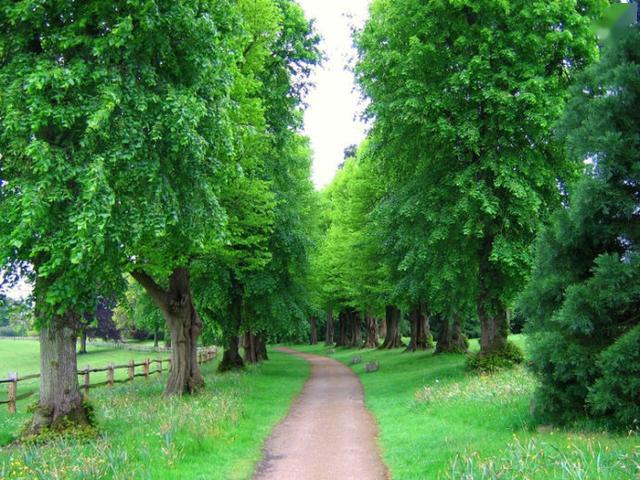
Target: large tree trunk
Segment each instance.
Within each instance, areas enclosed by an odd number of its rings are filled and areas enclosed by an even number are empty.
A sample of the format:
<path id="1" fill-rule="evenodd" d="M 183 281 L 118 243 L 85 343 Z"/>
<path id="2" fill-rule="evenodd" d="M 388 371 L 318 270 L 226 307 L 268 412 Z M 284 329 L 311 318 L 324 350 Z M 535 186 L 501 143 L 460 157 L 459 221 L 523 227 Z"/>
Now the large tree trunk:
<path id="1" fill-rule="evenodd" d="M 259 363 L 268 359 L 266 347 L 266 342 L 264 341 L 262 336 L 253 334 L 251 331 L 246 331 L 243 337 L 243 345 L 245 354 L 244 357 L 244 363 L 253 364 Z"/>
<path id="2" fill-rule="evenodd" d="M 442 322 L 442 329 L 439 335 L 436 347 L 435 353 L 465 353 L 468 349 L 468 341 L 462 330 L 462 320 L 460 315 L 454 312 L 452 315 L 453 321 L 453 325 L 450 318 L 444 318 Z"/>
<path id="3" fill-rule="evenodd" d="M 171 370 L 164 394 L 169 395 L 178 395 L 195 393 L 204 387 L 204 380 L 201 374 L 197 359 L 197 341 L 202 329 L 202 322 L 195 309 L 190 291 L 188 270 L 184 268 L 176 268 L 172 273 L 169 279 L 169 287 L 167 291 L 161 289 L 149 275 L 141 271 L 136 271 L 131 274 L 150 294 L 162 312 L 171 333 L 172 353 Z"/>
<path id="4" fill-rule="evenodd" d="M 36 435 L 46 428 L 63 428 L 70 425 L 88 425 L 89 421 L 78 382 L 76 354 L 77 331 L 79 326 L 80 316 L 69 311 L 66 315 L 54 317 L 49 325 L 40 330 L 40 397 L 38 406 L 35 411 L 28 432 Z"/>
<path id="5" fill-rule="evenodd" d="M 240 369 L 244 368 L 244 363 L 239 351 L 239 337 L 232 337 L 229 341 L 229 345 L 224 349 L 223 358 L 217 369 L 221 372 L 225 372 L 227 371 Z"/>
<path id="6" fill-rule="evenodd" d="M 400 326 L 400 320 L 401 312 L 397 307 L 390 305 L 385 308 L 386 335 L 383 343 L 380 348 L 385 349 L 392 349 L 404 347 L 401 337 Z"/>
<path id="7" fill-rule="evenodd" d="M 362 321 L 360 312 L 354 309 L 350 313 L 350 337 L 348 346 L 354 348 L 360 348 L 362 345 L 362 333 L 361 331 Z"/>
<path id="8" fill-rule="evenodd" d="M 315 316 L 311 316 L 310 319 L 310 345 L 316 345 L 318 342 L 317 320 Z"/>
<path id="9" fill-rule="evenodd" d="M 225 335 L 228 339 L 228 344 L 224 351 L 222 360 L 218 367 L 219 372 L 224 372 L 232 370 L 236 370 L 244 368 L 244 363 L 239 352 L 239 332 L 242 325 L 242 306 L 243 294 L 242 287 L 237 281 L 232 281 L 232 297 L 229 306 L 229 314 L 228 331 L 225 332 Z"/>
<path id="10" fill-rule="evenodd" d="M 256 346 L 255 343 L 255 336 L 251 334 L 251 330 L 244 333 L 241 339 L 241 345 L 244 350 L 244 362 L 247 364 L 254 364 L 258 363 Z"/>
<path id="11" fill-rule="evenodd" d="M 376 348 L 379 346 L 378 335 L 378 330 L 377 323 L 374 316 L 370 309 L 367 309 L 366 320 L 366 326 L 367 336 L 363 348 Z"/>
<path id="12" fill-rule="evenodd" d="M 480 321 L 481 332 L 480 343 L 480 355 L 488 355 L 502 351 L 506 345 L 509 332 L 509 326 L 506 307 L 491 286 L 500 275 L 490 258 L 493 246 L 493 238 L 489 235 L 485 237 L 479 272 L 479 279 L 480 289 L 477 302 L 477 311 Z"/>
<path id="13" fill-rule="evenodd" d="M 325 342 L 325 346 L 329 346 L 333 345 L 334 341 L 334 329 L 333 318 L 332 307 L 328 307 L 326 314 L 326 321 Z"/>
<path id="14" fill-rule="evenodd" d="M 411 337 L 410 342 L 405 351 L 409 352 L 413 352 L 422 350 L 426 350 L 433 347 L 429 323 L 424 306 L 420 304 L 413 306 L 410 312 L 411 332 Z"/>
<path id="15" fill-rule="evenodd" d="M 80 344 L 80 348 L 78 353 L 81 354 L 86 354 L 87 352 L 87 336 L 86 327 L 81 328 Z"/>

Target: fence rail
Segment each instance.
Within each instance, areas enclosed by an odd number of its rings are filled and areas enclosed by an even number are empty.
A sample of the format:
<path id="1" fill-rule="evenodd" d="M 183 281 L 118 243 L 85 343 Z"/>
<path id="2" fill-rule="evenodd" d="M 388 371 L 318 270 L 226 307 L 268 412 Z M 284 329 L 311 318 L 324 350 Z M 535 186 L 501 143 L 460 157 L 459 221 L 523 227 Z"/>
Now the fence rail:
<path id="1" fill-rule="evenodd" d="M 79 369 L 77 373 L 83 379 L 80 387 L 86 395 L 90 389 L 109 385 L 111 388 L 114 384 L 125 383 L 132 381 L 138 377 L 143 377 L 147 378 L 152 375 L 163 373 L 163 364 L 168 364 L 167 371 L 171 371 L 171 358 L 159 359 L 147 359 L 141 362 L 130 361 L 126 364 L 118 365 L 111 364 L 106 367 L 100 368 L 92 368 L 88 365 L 83 369 Z M 17 372 L 10 372 L 9 377 L 4 379 L 0 378 L 0 384 L 8 384 L 8 398 L 6 401 L 0 400 L 0 405 L 7 404 L 9 414 L 16 414 L 16 403 L 31 396 L 37 392 L 33 391 L 18 395 L 18 383 L 24 381 L 36 379 L 42 377 L 40 373 L 22 376 L 18 376 Z M 204 364 L 216 358 L 217 354 L 217 349 L 214 347 L 198 349 L 197 360 L 199 364 Z M 107 372 L 107 380 L 99 383 L 91 383 L 91 373 Z M 114 379 L 114 371 L 122 369 L 127 369 L 127 378 L 118 380 Z M 143 367 L 143 372 L 135 372 L 138 367 Z M 155 369 L 151 369 L 151 364 L 156 364 Z"/>

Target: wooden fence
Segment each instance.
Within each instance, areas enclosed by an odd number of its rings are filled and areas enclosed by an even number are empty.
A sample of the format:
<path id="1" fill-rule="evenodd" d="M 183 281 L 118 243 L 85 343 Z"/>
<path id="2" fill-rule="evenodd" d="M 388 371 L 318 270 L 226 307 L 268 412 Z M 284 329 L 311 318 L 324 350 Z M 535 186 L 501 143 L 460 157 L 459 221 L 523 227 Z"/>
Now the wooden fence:
<path id="1" fill-rule="evenodd" d="M 147 378 L 154 374 L 163 372 L 163 364 L 168 363 L 167 370 L 171 371 L 171 358 L 151 360 L 147 358 L 142 362 L 136 363 L 132 360 L 126 364 L 120 365 L 115 365 L 111 364 L 104 368 L 92 368 L 88 365 L 83 369 L 78 369 L 78 374 L 83 380 L 80 387 L 87 396 L 89 389 L 98 387 L 107 386 L 111 387 L 115 384 L 120 383 L 125 383 L 133 380 L 137 377 L 143 377 Z M 21 382 L 40 378 L 40 373 L 19 377 L 17 372 L 10 372 L 8 378 L 4 379 L 0 379 L 0 384 L 7 384 L 8 388 L 8 399 L 5 401 L 0 400 L 0 405 L 4 404 L 8 404 L 8 411 L 11 415 L 16 413 L 16 402 L 29 397 L 36 392 L 31 391 L 18 396 L 18 383 Z M 213 360 L 217 355 L 217 349 L 214 347 L 198 349 L 198 363 L 203 364 Z M 107 380 L 102 382 L 91 384 L 91 373 L 107 372 Z M 114 372 L 120 369 L 127 369 L 127 378 L 120 380 L 114 379 Z M 136 373 L 136 367 L 143 367 L 143 371 Z M 150 366 L 156 363 L 156 368 L 152 370 Z"/>

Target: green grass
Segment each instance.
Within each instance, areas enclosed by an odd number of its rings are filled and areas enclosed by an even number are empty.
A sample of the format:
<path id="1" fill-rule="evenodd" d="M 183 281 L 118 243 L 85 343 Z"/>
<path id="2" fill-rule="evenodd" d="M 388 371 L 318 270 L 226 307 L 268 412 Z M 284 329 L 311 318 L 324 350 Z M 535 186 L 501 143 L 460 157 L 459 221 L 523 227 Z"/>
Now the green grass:
<path id="1" fill-rule="evenodd" d="M 276 423 L 284 417 L 294 397 L 301 389 L 309 374 L 309 364 L 294 357 L 276 352 L 270 352 L 271 360 L 258 367 L 249 367 L 246 372 L 220 375 L 215 372 L 217 360 L 202 366 L 207 388 L 202 394 L 191 397 L 165 399 L 161 397 L 167 373 L 110 388 L 106 387 L 91 391 L 91 400 L 95 407 L 100 435 L 94 439 L 62 439 L 40 446 L 0 446 L 0 478 L 78 479 L 97 478 L 132 479 L 245 479 L 250 477 L 261 454 L 262 445 Z M 0 412 L 0 435 L 17 432 L 29 416 L 22 410 L 15 417 Z"/>
<path id="2" fill-rule="evenodd" d="M 403 480 L 440 478 L 463 479 L 525 478 L 530 479 L 640 479 L 640 439 L 633 435 L 612 435 L 600 432 L 544 429 L 539 432 L 528 413 L 531 395 L 535 387 L 535 379 L 523 368 L 481 377 L 465 372 L 463 355 L 434 355 L 430 352 L 404 353 L 400 350 L 391 351 L 338 349 L 335 353 L 323 346 L 308 347 L 295 347 L 303 351 L 331 356 L 348 365 L 355 354 L 362 356 L 362 363 L 350 367 L 361 377 L 365 391 L 366 403 L 378 421 L 383 457 L 394 478 Z M 379 361 L 380 371 L 368 374 L 364 372 L 364 364 L 369 361 Z M 513 337 L 516 343 L 525 348 L 523 337 Z M 477 342 L 472 342 L 471 349 L 478 349 Z"/>
<path id="3" fill-rule="evenodd" d="M 0 378 L 8 378 L 10 372 L 17 372 L 20 377 L 40 372 L 39 355 L 39 342 L 35 340 L 22 340 L 0 339 Z M 79 370 L 89 366 L 93 368 L 103 368 L 112 363 L 116 365 L 126 364 L 131 360 L 138 363 L 148 358 L 152 359 L 169 357 L 169 353 L 139 352 L 122 349 L 96 347 L 88 345 L 86 354 L 78 355 L 77 360 Z M 18 395 L 31 392 L 38 392 L 38 379 L 18 382 Z M 91 383 L 97 383 L 107 381 L 107 373 L 91 373 Z M 118 380 L 127 378 L 127 369 L 115 370 L 114 378 Z M 31 401 L 32 397 L 18 402 L 17 406 L 19 411 L 25 410 Z M 7 384 L 0 384 L 0 400 L 7 400 Z M 6 405 L 0 405 L 0 422 L 7 409 Z M 2 424 L 0 423 L 0 444 L 3 440 Z M 156 364 L 152 364 L 151 369 L 156 368 Z M 143 371 L 140 367 L 135 372 Z"/>

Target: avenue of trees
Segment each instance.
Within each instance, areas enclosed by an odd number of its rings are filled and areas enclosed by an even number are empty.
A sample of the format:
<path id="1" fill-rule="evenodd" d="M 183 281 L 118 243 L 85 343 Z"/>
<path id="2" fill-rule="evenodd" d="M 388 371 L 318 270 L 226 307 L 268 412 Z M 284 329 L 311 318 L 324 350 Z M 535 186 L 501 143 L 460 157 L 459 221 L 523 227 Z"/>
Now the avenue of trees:
<path id="1" fill-rule="evenodd" d="M 522 362 L 523 354 L 507 340 L 512 324 L 525 324 L 533 367 L 542 382 L 533 405 L 539 418 L 566 422 L 583 416 L 606 417 L 620 426 L 631 427 L 640 419 L 640 271 L 637 251 L 640 228 L 640 119 L 638 27 L 627 20 L 606 44 L 598 44 L 593 24 L 608 8 L 605 1 L 464 1 L 374 0 L 368 24 L 355 37 L 359 55 L 354 69 L 363 92 L 370 102 L 366 113 L 372 125 L 368 139 L 356 150 L 345 151 L 345 162 L 333 182 L 321 194 L 321 240 L 312 260 L 316 307 L 323 311 L 325 337 L 330 344 L 369 347 L 400 348 L 410 351 L 434 348 L 436 352 L 466 352 L 468 334 L 479 334 L 480 353 L 467 355 L 469 368 L 487 370 Z"/>
<path id="2" fill-rule="evenodd" d="M 217 322 L 224 333 L 225 359 L 230 356 L 237 367 L 237 338 L 244 329 L 261 336 L 284 326 L 272 319 L 305 319 L 306 298 L 299 286 L 310 244 L 306 227 L 314 199 L 310 176 L 310 150 L 300 134 L 301 104 L 311 67 L 319 61 L 318 40 L 300 7 L 291 0 L 158 1 L 93 1 L 85 2 L 2 2 L 0 13 L 0 183 L 0 255 L 5 278 L 28 277 L 32 283 L 41 348 L 41 395 L 30 430 L 36 433 L 45 427 L 88 422 L 77 379 L 76 340 L 88 312 L 95 312 L 99 297 L 124 296 L 133 279 L 145 290 L 165 322 L 173 348 L 172 369 L 164 394 L 194 393 L 204 385 L 195 353 L 198 339 L 208 323 Z"/>
<path id="3" fill-rule="evenodd" d="M 30 431 L 89 421 L 77 381 L 76 340 L 85 332 L 107 329 L 105 309 L 116 326 L 151 331 L 174 349 L 165 395 L 196 393 L 205 385 L 197 363 L 197 343 L 222 345 L 221 372 L 266 360 L 268 341 L 306 338 L 335 346 L 466 353 L 472 336 L 479 338 L 480 351 L 467 356 L 469 368 L 488 370 L 523 362 L 523 353 L 507 340 L 515 324 L 529 335 L 530 362 L 541 383 L 534 403 L 536 415 L 562 422 L 589 415 L 627 427 L 640 419 L 640 155 L 640 36 L 637 25 L 618 24 L 607 43 L 599 42 L 593 23 L 612 7 L 607 0 L 373 0 L 368 22 L 354 37 L 358 53 L 354 71 L 367 104 L 370 133 L 362 145 L 345 148 L 344 161 L 331 185 L 316 193 L 310 180 L 312 149 L 301 131 L 304 98 L 312 69 L 320 60 L 319 39 L 295 0 L 73 1 L 0 3 L 0 269 L 6 282 L 29 278 L 41 348 L 41 389 Z"/>

